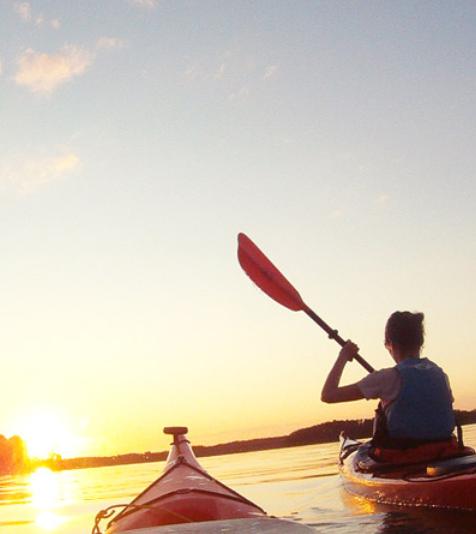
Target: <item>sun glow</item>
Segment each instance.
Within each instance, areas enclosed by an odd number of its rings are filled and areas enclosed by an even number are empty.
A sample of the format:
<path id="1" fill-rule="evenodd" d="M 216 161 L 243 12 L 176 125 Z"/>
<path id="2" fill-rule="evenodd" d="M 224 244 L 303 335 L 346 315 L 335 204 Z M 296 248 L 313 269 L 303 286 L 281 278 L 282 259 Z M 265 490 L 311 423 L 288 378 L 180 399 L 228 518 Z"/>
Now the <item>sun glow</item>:
<path id="1" fill-rule="evenodd" d="M 67 423 L 58 415 L 52 412 L 42 411 L 30 415 L 22 420 L 16 425 L 17 429 L 16 433 L 25 441 L 29 456 L 42 459 L 46 458 L 53 454 L 58 454 L 64 457 L 71 457 L 79 454 L 82 448 L 83 443 L 83 439 L 73 433 Z"/>

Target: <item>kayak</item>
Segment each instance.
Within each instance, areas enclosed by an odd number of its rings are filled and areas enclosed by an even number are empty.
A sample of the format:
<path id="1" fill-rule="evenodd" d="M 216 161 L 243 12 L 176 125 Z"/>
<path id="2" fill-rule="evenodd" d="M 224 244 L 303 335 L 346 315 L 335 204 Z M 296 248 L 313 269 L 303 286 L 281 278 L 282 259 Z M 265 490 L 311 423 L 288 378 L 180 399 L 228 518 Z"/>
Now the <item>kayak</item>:
<path id="1" fill-rule="evenodd" d="M 408 463 L 390 463 L 375 460 L 370 443 L 357 441 L 341 435 L 340 442 L 339 468 L 344 488 L 351 494 L 382 504 L 476 511 L 476 455 L 472 449 L 464 448 L 459 454 L 449 458 L 420 461 Z"/>
<path id="2" fill-rule="evenodd" d="M 164 470 L 160 477 L 129 503 L 108 524 L 106 534 L 117 534 L 166 525 L 246 518 L 269 518 L 264 510 L 238 493 L 212 477 L 205 470 L 197 461 L 186 435 L 189 430 L 185 427 L 165 427 L 164 432 L 173 436 L 173 442 L 170 449 Z M 101 532 L 97 526 L 100 520 L 111 517 L 112 513 L 106 510 L 99 513 L 96 519 L 97 532 Z"/>
<path id="3" fill-rule="evenodd" d="M 92 534 L 102 534 L 99 525 L 101 521 L 109 519 L 106 534 L 170 534 L 178 532 L 185 534 L 202 532 L 208 534 L 240 534 L 244 532 L 251 534 L 303 533 L 313 531 L 310 527 L 289 520 L 271 517 L 260 507 L 214 478 L 206 472 L 197 460 L 186 436 L 188 429 L 184 427 L 165 427 L 164 433 L 172 435 L 173 439 L 163 472 L 160 477 L 128 504 L 108 507 L 97 514 Z M 123 510 L 116 514 L 117 509 Z"/>
<path id="4" fill-rule="evenodd" d="M 165 427 L 164 432 L 173 436 L 173 442 L 170 449 L 164 470 L 161 476 L 134 499 L 117 515 L 108 524 L 107 534 L 117 534 L 132 530 L 165 525 L 245 518 L 258 518 L 268 516 L 264 510 L 208 474 L 198 462 L 186 436 L 188 429 L 184 427 Z"/>

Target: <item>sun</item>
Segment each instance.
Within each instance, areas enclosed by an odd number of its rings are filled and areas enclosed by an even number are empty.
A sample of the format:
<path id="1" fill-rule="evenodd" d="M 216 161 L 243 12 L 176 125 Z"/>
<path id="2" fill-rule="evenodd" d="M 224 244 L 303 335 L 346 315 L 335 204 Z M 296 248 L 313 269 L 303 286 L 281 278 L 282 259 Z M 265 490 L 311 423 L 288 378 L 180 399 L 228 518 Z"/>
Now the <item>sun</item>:
<path id="1" fill-rule="evenodd" d="M 29 456 L 42 459 L 48 458 L 52 454 L 58 454 L 64 457 L 73 457 L 80 453 L 82 443 L 82 439 L 71 431 L 70 427 L 64 419 L 52 411 L 37 411 L 30 414 L 18 422 L 17 426 L 17 433 L 25 442 Z"/>

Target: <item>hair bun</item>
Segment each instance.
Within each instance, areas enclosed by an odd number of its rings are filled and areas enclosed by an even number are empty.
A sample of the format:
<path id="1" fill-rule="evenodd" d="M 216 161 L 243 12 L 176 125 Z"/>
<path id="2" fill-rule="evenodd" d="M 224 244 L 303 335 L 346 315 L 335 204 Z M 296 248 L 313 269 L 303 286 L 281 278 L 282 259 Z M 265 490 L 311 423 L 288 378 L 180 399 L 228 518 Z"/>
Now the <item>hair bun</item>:
<path id="1" fill-rule="evenodd" d="M 424 319 L 424 314 L 420 312 L 416 312 L 418 313 L 414 313 L 413 315 L 415 318 L 416 321 L 417 319 L 420 324 L 423 323 Z"/>
<path id="2" fill-rule="evenodd" d="M 406 350 L 420 349 L 424 341 L 424 329 L 423 325 L 424 319 L 424 314 L 420 312 L 413 313 L 408 311 L 395 311 L 388 320 L 385 331 L 385 336 L 386 342 L 390 342 Z"/>

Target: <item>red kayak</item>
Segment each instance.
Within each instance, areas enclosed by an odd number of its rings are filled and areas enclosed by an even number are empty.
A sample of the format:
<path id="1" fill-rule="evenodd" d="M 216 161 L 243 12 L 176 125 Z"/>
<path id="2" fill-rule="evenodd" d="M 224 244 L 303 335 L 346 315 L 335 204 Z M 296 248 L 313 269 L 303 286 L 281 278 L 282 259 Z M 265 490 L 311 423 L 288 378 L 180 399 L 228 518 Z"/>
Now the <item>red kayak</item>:
<path id="1" fill-rule="evenodd" d="M 466 448 L 451 458 L 417 461 L 415 457 L 408 463 L 393 463 L 376 461 L 369 443 L 363 443 L 342 436 L 339 459 L 340 469 L 344 487 L 349 493 L 383 504 L 430 507 L 447 509 L 476 511 L 476 455 L 472 449 Z"/>
<path id="2" fill-rule="evenodd" d="M 212 477 L 200 466 L 186 437 L 188 431 L 186 427 L 171 427 L 163 429 L 165 433 L 173 435 L 173 442 L 162 475 L 140 494 L 109 522 L 106 534 L 116 534 L 146 528 L 175 524 L 246 518 L 267 518 L 266 512 L 258 506 Z M 112 516 L 107 510 L 99 513 L 96 519 L 97 532 L 101 532 L 97 526 L 101 519 Z"/>

